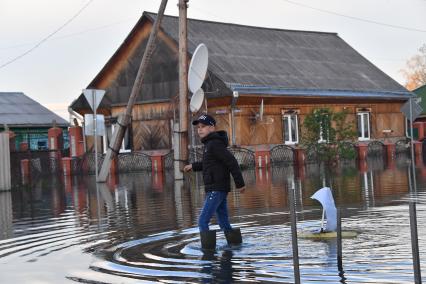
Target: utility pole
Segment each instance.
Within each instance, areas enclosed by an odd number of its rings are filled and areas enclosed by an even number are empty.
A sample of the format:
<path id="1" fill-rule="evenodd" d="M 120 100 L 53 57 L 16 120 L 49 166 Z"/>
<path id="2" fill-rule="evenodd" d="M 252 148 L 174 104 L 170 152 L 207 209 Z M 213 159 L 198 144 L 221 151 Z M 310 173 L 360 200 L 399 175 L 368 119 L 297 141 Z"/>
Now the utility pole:
<path id="1" fill-rule="evenodd" d="M 106 182 L 112 161 L 117 154 L 119 150 L 126 130 L 131 120 L 132 109 L 137 97 L 141 90 L 144 77 L 154 51 L 155 42 L 161 22 L 163 17 L 167 2 L 167 0 L 162 0 L 158 13 L 153 25 L 143 57 L 132 89 L 126 109 L 124 114 L 120 115 L 117 122 L 118 127 L 116 127 L 110 144 L 98 176 L 98 182 Z"/>
<path id="2" fill-rule="evenodd" d="M 188 60 L 187 56 L 188 52 L 187 47 L 187 4 L 189 0 L 179 0 L 178 8 L 179 6 L 179 147 L 180 152 L 179 159 L 179 168 L 181 173 L 185 164 L 188 160 L 188 90 Z M 182 173 L 177 176 L 175 174 L 175 179 L 182 179 Z"/>

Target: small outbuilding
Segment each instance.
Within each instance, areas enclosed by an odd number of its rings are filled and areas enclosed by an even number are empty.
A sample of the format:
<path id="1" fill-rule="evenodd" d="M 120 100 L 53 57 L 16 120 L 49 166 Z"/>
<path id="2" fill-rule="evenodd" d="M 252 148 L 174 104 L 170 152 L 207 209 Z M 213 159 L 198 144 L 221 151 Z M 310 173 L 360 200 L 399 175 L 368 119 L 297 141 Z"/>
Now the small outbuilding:
<path id="1" fill-rule="evenodd" d="M 22 142 L 27 144 L 29 150 L 48 150 L 48 129 L 55 125 L 63 130 L 64 145 L 68 145 L 68 135 L 67 129 L 69 125 L 67 121 L 21 92 L 0 92 L 0 130 L 2 131 L 6 129 L 11 130 L 15 135 L 16 150 Z"/>

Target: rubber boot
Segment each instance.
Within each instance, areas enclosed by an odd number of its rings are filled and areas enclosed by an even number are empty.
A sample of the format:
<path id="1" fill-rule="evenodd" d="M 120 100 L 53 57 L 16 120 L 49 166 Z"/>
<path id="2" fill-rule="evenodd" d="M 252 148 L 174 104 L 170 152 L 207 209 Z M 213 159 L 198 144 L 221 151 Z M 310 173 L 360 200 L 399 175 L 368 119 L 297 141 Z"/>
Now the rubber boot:
<path id="1" fill-rule="evenodd" d="M 216 231 L 214 230 L 208 230 L 210 231 L 206 231 L 200 232 L 201 244 L 202 249 L 205 250 L 215 250 L 216 246 Z"/>
<path id="2" fill-rule="evenodd" d="M 225 236 L 227 240 L 228 245 L 238 245 L 242 243 L 242 239 L 241 232 L 239 228 L 235 228 L 230 231 L 225 231 Z"/>

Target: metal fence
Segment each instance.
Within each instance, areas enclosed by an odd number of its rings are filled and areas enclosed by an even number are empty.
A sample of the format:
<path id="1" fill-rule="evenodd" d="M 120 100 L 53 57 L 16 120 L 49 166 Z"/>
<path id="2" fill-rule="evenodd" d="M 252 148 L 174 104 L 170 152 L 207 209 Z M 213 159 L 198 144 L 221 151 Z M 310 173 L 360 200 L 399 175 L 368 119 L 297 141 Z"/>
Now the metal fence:
<path id="1" fill-rule="evenodd" d="M 241 169 L 254 168 L 255 166 L 255 152 L 249 149 L 241 147 L 228 147 L 228 150 L 233 154 L 241 168 Z M 189 159 L 191 163 L 202 160 L 204 148 L 203 146 L 191 149 L 189 155 Z"/>
<path id="2" fill-rule="evenodd" d="M 130 153 L 123 153 L 119 154 L 117 159 L 118 163 L 118 171 L 121 172 L 132 172 L 145 171 L 149 171 L 152 169 L 152 165 L 151 158 L 150 156 L 141 152 L 132 152 Z"/>
<path id="3" fill-rule="evenodd" d="M 272 165 L 286 165 L 293 164 L 295 159 L 294 150 L 292 147 L 282 144 L 284 145 L 279 145 L 275 146 L 270 150 L 271 160 Z"/>

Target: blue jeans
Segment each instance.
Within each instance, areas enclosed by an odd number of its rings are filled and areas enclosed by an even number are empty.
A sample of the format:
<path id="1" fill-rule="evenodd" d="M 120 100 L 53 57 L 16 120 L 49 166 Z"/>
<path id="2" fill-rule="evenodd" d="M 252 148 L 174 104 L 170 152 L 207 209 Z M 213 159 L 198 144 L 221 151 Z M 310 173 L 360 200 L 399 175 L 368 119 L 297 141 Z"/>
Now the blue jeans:
<path id="1" fill-rule="evenodd" d="M 200 232 L 209 230 L 209 224 L 210 220 L 213 216 L 214 213 L 216 213 L 217 220 L 220 227 L 223 231 L 228 231 L 233 230 L 231 226 L 228 219 L 227 200 L 227 196 L 228 192 L 222 191 L 210 191 L 206 193 L 205 202 L 200 215 L 198 223 Z"/>

